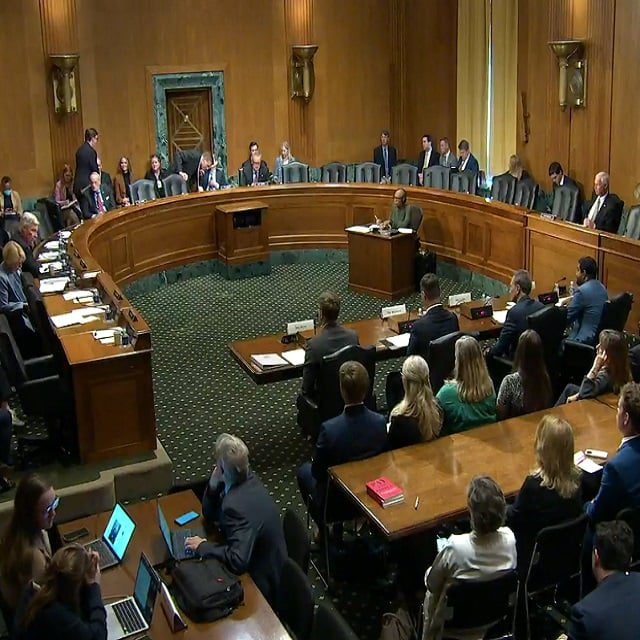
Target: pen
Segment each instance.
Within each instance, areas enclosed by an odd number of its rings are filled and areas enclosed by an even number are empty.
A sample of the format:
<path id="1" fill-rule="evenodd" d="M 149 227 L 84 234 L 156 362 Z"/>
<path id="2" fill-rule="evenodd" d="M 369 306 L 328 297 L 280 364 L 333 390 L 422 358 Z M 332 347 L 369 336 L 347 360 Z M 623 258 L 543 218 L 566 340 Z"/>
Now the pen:
<path id="1" fill-rule="evenodd" d="M 415 499 L 414 510 L 417 510 L 419 506 L 420 499 L 419 496 Z"/>

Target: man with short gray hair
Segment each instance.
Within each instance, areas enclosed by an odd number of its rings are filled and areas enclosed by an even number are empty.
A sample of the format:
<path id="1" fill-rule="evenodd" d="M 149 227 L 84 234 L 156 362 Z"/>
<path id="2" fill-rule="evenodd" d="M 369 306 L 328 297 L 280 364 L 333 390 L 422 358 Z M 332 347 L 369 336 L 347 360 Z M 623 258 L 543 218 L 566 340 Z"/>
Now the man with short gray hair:
<path id="1" fill-rule="evenodd" d="M 25 260 L 22 266 L 22 271 L 30 273 L 35 279 L 40 278 L 39 265 L 33 255 L 33 249 L 38 242 L 39 222 L 38 218 L 32 212 L 24 212 L 20 220 L 19 226 L 12 239 L 21 246 L 25 254 Z"/>
<path id="2" fill-rule="evenodd" d="M 610 180 L 609 175 L 605 172 L 600 172 L 595 175 L 594 182 L 594 189 L 592 197 L 590 201 L 584 203 L 583 210 L 583 225 L 587 228 L 613 233 L 617 233 L 621 221 L 624 203 L 618 196 L 609 192 L 609 184 Z"/>

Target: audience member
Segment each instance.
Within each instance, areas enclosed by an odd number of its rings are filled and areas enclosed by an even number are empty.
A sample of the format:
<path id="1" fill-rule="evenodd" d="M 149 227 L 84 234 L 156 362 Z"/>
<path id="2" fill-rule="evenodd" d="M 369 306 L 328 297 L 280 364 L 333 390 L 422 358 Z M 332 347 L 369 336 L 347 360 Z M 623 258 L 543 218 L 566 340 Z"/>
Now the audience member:
<path id="1" fill-rule="evenodd" d="M 616 331 L 606 329 L 600 332 L 599 342 L 596 349 L 596 355 L 592 367 L 584 377 L 580 386 L 568 383 L 557 402 L 556 406 L 569 402 L 596 397 L 612 391 L 617 394 L 625 383 L 632 381 L 629 361 L 628 348 L 624 335 Z"/>
<path id="2" fill-rule="evenodd" d="M 392 169 L 397 163 L 397 152 L 395 147 L 389 145 L 390 135 L 389 130 L 382 130 L 380 137 L 380 145 L 374 148 L 373 153 L 373 162 L 380 166 L 380 173 L 381 181 L 389 182 L 391 178 Z"/>
<path id="3" fill-rule="evenodd" d="M 581 215 L 582 206 L 581 201 L 581 194 L 579 185 L 569 176 L 564 173 L 562 166 L 559 162 L 552 162 L 549 166 L 548 173 L 551 178 L 553 187 L 553 195 L 554 199 L 557 188 L 564 186 L 577 190 L 576 204 L 574 210 L 569 213 L 568 221 L 576 223 L 580 221 L 576 218 Z"/>
<path id="4" fill-rule="evenodd" d="M 586 256 L 578 260 L 576 271 L 576 281 L 577 287 L 570 296 L 564 299 L 562 304 L 568 306 L 567 323 L 571 329 L 568 338 L 587 344 L 595 345 L 604 307 L 608 299 L 608 294 L 606 288 L 597 278 L 598 265 L 592 257 Z"/>
<path id="5" fill-rule="evenodd" d="M 292 162 L 295 162 L 295 157 L 291 153 L 289 142 L 283 141 L 280 148 L 280 154 L 276 157 L 274 165 L 274 174 L 281 184 L 283 181 L 283 176 L 282 167 Z"/>
<path id="6" fill-rule="evenodd" d="M 463 336 L 455 343 L 455 365 L 453 379 L 446 382 L 438 392 L 436 398 L 444 413 L 442 435 L 448 435 L 464 431 L 483 424 L 496 421 L 496 397 L 493 384 L 479 345 L 476 339 L 470 336 Z"/>
<path id="7" fill-rule="evenodd" d="M 640 382 L 640 344 L 637 344 L 629 350 L 630 365 L 633 381 Z"/>
<path id="8" fill-rule="evenodd" d="M 100 174 L 94 172 L 90 176 L 90 187 L 82 195 L 81 204 L 83 219 L 90 219 L 101 213 L 104 213 L 113 209 L 114 207 L 112 198 L 107 189 L 102 187 Z"/>
<path id="9" fill-rule="evenodd" d="M 198 149 L 190 150 L 178 150 L 174 156 L 174 172 L 180 175 L 187 183 L 190 189 L 201 191 L 200 181 L 202 176 L 213 165 L 213 159 L 210 151 L 201 151 Z"/>
<path id="10" fill-rule="evenodd" d="M 253 186 L 268 183 L 271 178 L 271 174 L 265 161 L 262 160 L 262 156 L 259 151 L 251 155 L 251 164 L 248 166 L 249 174 L 245 173 L 246 184 Z"/>
<path id="11" fill-rule="evenodd" d="M 164 198 L 166 194 L 163 180 L 170 174 L 166 169 L 162 168 L 160 157 L 156 153 L 150 156 L 150 170 L 145 174 L 145 179 L 150 180 L 154 183 L 154 190 L 156 198 Z"/>
<path id="12" fill-rule="evenodd" d="M 514 503 L 508 508 L 506 522 L 515 534 L 518 551 L 518 566 L 522 574 L 526 576 L 537 534 L 544 528 L 579 517 L 582 512 L 581 471 L 574 465 L 574 437 L 571 425 L 563 419 L 547 413 L 540 421 L 536 431 L 534 448 L 536 460 L 536 469 L 525 479 Z"/>
<path id="13" fill-rule="evenodd" d="M 629 572 L 634 546 L 634 534 L 630 527 L 622 520 L 599 523 L 596 527 L 592 556 L 592 568 L 598 587 L 572 607 L 569 640 L 635 640 L 640 637 L 640 617 L 637 613 L 638 594 L 640 590 L 640 573 Z"/>
<path id="14" fill-rule="evenodd" d="M 513 371 L 503 379 L 498 392 L 496 411 L 498 420 L 502 420 L 546 409 L 552 405 L 552 387 L 544 358 L 542 341 L 536 331 L 527 328 L 520 336 L 514 358 Z"/>
<path id="15" fill-rule="evenodd" d="M 440 166 L 443 166 L 449 168 L 456 168 L 458 164 L 458 160 L 455 155 L 451 150 L 449 140 L 448 138 L 444 137 L 439 140 L 439 162 Z"/>
<path id="16" fill-rule="evenodd" d="M 529 175 L 523 166 L 521 158 L 518 155 L 512 154 L 509 159 L 509 164 L 508 173 L 517 180 L 521 180 L 528 179 Z"/>
<path id="17" fill-rule="evenodd" d="M 422 138 L 422 149 L 416 164 L 418 171 L 418 181 L 421 186 L 423 183 L 423 171 L 430 167 L 439 165 L 440 157 L 438 153 L 433 148 L 432 136 L 429 134 L 424 134 Z"/>
<path id="18" fill-rule="evenodd" d="M 81 195 L 82 189 L 89 185 L 91 173 L 100 171 L 96 149 L 95 148 L 99 138 L 97 130 L 93 128 L 87 128 L 84 133 L 84 143 L 77 149 L 75 157 L 76 165 L 73 186 L 73 192 L 78 202 L 81 200 Z"/>
<path id="19" fill-rule="evenodd" d="M 240 168 L 240 172 L 243 179 L 245 185 L 252 185 L 252 157 L 255 153 L 259 153 L 259 144 L 255 141 L 251 141 L 249 144 L 249 154 L 247 160 L 244 161 Z M 240 184 L 242 185 L 242 180 Z"/>
<path id="20" fill-rule="evenodd" d="M 458 148 L 460 156 L 459 158 L 457 167 L 459 171 L 469 171 L 473 173 L 479 173 L 479 164 L 477 160 L 470 151 L 470 146 L 467 140 L 464 139 L 459 142 Z"/>
<path id="21" fill-rule="evenodd" d="M 270 495 L 258 477 L 250 470 L 248 449 L 241 439 L 232 435 L 224 433 L 217 437 L 215 448 L 215 465 L 203 496 L 203 514 L 206 522 L 216 524 L 225 538 L 223 543 L 211 543 L 198 536 L 186 538 L 185 547 L 204 557 L 216 557 L 235 573 L 239 575 L 248 572 L 264 596 L 273 607 L 278 589 L 282 567 L 287 556 L 287 552 L 278 509 Z"/>
<path id="22" fill-rule="evenodd" d="M 101 577 L 99 553 L 89 551 L 79 544 L 70 544 L 55 553 L 38 584 L 31 584 L 24 595 L 16 618 L 17 640 L 39 640 L 43 638 L 50 640 L 107 640 L 106 610 L 103 604 L 100 585 Z"/>
<path id="23" fill-rule="evenodd" d="M 102 188 L 103 192 L 109 196 L 113 207 L 115 207 L 115 196 L 114 187 L 111 175 L 108 172 L 103 170 L 102 163 L 100 157 L 98 157 L 97 161 L 101 183 Z"/>
<path id="24" fill-rule="evenodd" d="M 23 210 L 20 194 L 12 188 L 12 179 L 8 176 L 3 176 L 1 181 L 3 197 L 3 203 L 2 210 L 5 212 L 14 212 L 18 214 L 22 214 Z"/>
<path id="25" fill-rule="evenodd" d="M 33 254 L 33 249 L 38 242 L 39 228 L 39 220 L 32 212 L 24 212 L 20 220 L 18 231 L 12 238 L 22 249 L 25 255 L 25 259 L 21 267 L 22 271 L 32 274 L 34 279 L 40 279 L 39 264 Z"/>
<path id="26" fill-rule="evenodd" d="M 612 233 L 617 234 L 623 212 L 624 202 L 618 198 L 618 196 L 609 192 L 609 175 L 605 172 L 598 172 L 594 179 L 594 189 L 591 200 L 584 203 L 583 210 L 583 217 L 582 221 L 584 226 L 591 229 L 595 229 Z"/>
<path id="27" fill-rule="evenodd" d="M 77 200 L 73 192 L 73 183 L 74 179 L 73 172 L 69 164 L 65 163 L 59 179 L 56 183 L 54 188 L 53 197 L 61 211 L 63 226 L 68 227 L 77 225 L 80 221 L 81 211 Z"/>
<path id="28" fill-rule="evenodd" d="M 501 489 L 493 479 L 487 476 L 476 476 L 471 481 L 468 489 L 467 500 L 471 523 L 471 533 L 450 536 L 445 546 L 438 554 L 425 575 L 426 592 L 423 609 L 424 613 L 423 640 L 434 640 L 441 637 L 444 620 L 445 593 L 451 579 L 468 580 L 487 580 L 502 572 L 516 569 L 516 541 L 513 533 L 509 528 L 504 526 L 506 506 L 504 495 Z M 487 629 L 465 630 L 465 637 L 483 637 Z M 471 635 L 475 630 L 477 634 Z"/>
<path id="29" fill-rule="evenodd" d="M 115 179 L 115 201 L 119 207 L 131 205 L 132 201 L 130 185 L 134 180 L 133 178 L 129 159 L 123 155 L 120 159 Z"/>
<path id="30" fill-rule="evenodd" d="M 414 355 L 407 358 L 403 364 L 401 377 L 404 390 L 404 399 L 391 410 L 387 449 L 394 449 L 432 440 L 437 437 L 442 426 L 442 414 L 440 408 L 436 402 L 431 387 L 429 375 L 429 368 L 425 360 L 420 356 Z"/>
<path id="31" fill-rule="evenodd" d="M 217 190 L 227 185 L 227 182 L 222 168 L 218 166 L 218 159 L 214 156 L 205 152 L 203 155 L 203 164 L 204 170 L 200 176 L 198 188 L 199 191 L 212 191 Z"/>

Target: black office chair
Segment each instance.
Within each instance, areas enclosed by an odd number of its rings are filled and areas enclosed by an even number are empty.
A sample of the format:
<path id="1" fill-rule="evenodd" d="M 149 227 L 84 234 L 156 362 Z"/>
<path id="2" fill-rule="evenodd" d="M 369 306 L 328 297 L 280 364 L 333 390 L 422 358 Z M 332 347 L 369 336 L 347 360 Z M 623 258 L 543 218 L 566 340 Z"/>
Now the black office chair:
<path id="1" fill-rule="evenodd" d="M 154 184 L 152 180 L 140 179 L 130 184 L 131 198 L 133 204 L 140 202 L 148 201 L 156 199 Z"/>
<path id="2" fill-rule="evenodd" d="M 188 184 L 179 174 L 171 174 L 163 179 L 164 188 L 166 196 L 174 196 L 188 193 Z"/>
<path id="3" fill-rule="evenodd" d="M 410 227 L 414 232 L 418 233 L 420 227 L 423 219 L 423 210 L 416 205 L 410 205 Z"/>
<path id="4" fill-rule="evenodd" d="M 528 178 L 518 180 L 516 185 L 513 204 L 519 206 L 532 210 L 534 209 L 539 190 L 539 186 L 532 180 Z"/>
<path id="5" fill-rule="evenodd" d="M 640 569 L 640 509 L 638 508 L 628 507 L 618 512 L 615 519 L 623 521 L 630 526 L 633 533 L 634 541 L 634 548 L 632 557 L 631 568 L 636 571 Z"/>
<path id="6" fill-rule="evenodd" d="M 347 168 L 345 164 L 337 162 L 332 162 L 322 166 L 321 171 L 321 181 L 324 183 L 346 183 Z"/>
<path id="7" fill-rule="evenodd" d="M 293 508 L 287 508 L 284 515 L 283 522 L 283 530 L 287 551 L 288 557 L 295 561 L 306 575 L 308 571 L 310 558 L 310 543 L 309 534 L 304 522 Z"/>
<path id="8" fill-rule="evenodd" d="M 608 329 L 623 332 L 634 301 L 634 297 L 632 293 L 628 292 L 624 292 L 607 301 L 604 306 L 598 333 L 604 329 Z"/>
<path id="9" fill-rule="evenodd" d="M 316 609 L 314 617 L 311 635 L 311 640 L 358 640 L 356 635 L 340 613 L 329 605 L 325 600 L 321 600 Z"/>
<path id="10" fill-rule="evenodd" d="M 295 640 L 309 640 L 313 623 L 314 605 L 314 597 L 307 577 L 302 570 L 291 558 L 287 558 L 282 570 L 277 597 L 277 612 L 280 619 Z"/>
<path id="11" fill-rule="evenodd" d="M 441 166 L 433 166 L 423 170 L 423 186 L 429 188 L 436 188 L 444 190 L 449 190 L 450 186 L 450 168 Z"/>
<path id="12" fill-rule="evenodd" d="M 407 163 L 403 163 L 392 167 L 391 176 L 391 181 L 393 184 L 397 184 L 409 186 L 413 186 L 417 184 L 417 169 L 414 165 Z"/>
<path id="13" fill-rule="evenodd" d="M 369 183 L 380 184 L 380 165 L 370 162 L 356 164 L 354 180 L 357 183 Z"/>
<path id="14" fill-rule="evenodd" d="M 55 232 L 64 228 L 61 209 L 57 202 L 52 198 L 40 198 L 36 203 L 36 208 L 39 215 L 35 212 L 40 222 L 40 232 L 43 237 L 48 237 Z"/>
<path id="15" fill-rule="evenodd" d="M 26 278 L 32 274 L 23 274 L 23 282 L 26 282 L 26 286 L 23 286 L 29 307 L 30 317 L 34 325 L 35 330 L 41 341 L 43 352 L 46 355 L 53 354 L 57 342 L 57 338 L 53 329 L 40 292 L 33 284 L 33 279 L 31 276 L 31 285 Z"/>
<path id="16" fill-rule="evenodd" d="M 476 172 L 464 171 L 451 173 L 451 186 L 450 184 L 451 191 L 475 195 L 477 191 L 478 175 Z"/>
<path id="17" fill-rule="evenodd" d="M 540 337 L 543 345 L 544 357 L 547 369 L 553 381 L 554 371 L 556 375 L 560 368 L 560 350 L 566 326 L 567 308 L 550 305 L 530 315 L 527 320 L 529 328 L 535 330 Z"/>
<path id="18" fill-rule="evenodd" d="M 466 334 L 459 331 L 448 334 L 430 342 L 427 359 L 427 363 L 429 367 L 431 385 L 434 395 L 438 392 L 443 385 L 445 381 L 452 374 L 455 364 L 455 344 L 459 338 Z"/>
<path id="19" fill-rule="evenodd" d="M 552 215 L 563 220 L 571 222 L 578 222 L 577 218 L 578 214 L 577 208 L 579 196 L 579 192 L 578 187 L 565 185 L 555 189 L 553 194 Z"/>
<path id="20" fill-rule="evenodd" d="M 282 184 L 297 183 L 309 183 L 309 166 L 310 165 L 295 161 L 287 164 L 282 167 Z"/>
<path id="21" fill-rule="evenodd" d="M 494 177 L 491 192 L 491 198 L 507 204 L 513 204 L 517 179 L 509 173 L 505 173 Z"/>
<path id="22" fill-rule="evenodd" d="M 624 236 L 632 239 L 639 240 L 640 238 L 640 205 L 635 205 L 630 208 L 628 214 L 624 232 Z"/>
<path id="23" fill-rule="evenodd" d="M 580 385 L 584 377 L 589 371 L 594 361 L 596 354 L 596 350 L 594 346 L 569 339 L 565 339 L 564 345 L 561 370 L 564 384 L 573 384 Z"/>

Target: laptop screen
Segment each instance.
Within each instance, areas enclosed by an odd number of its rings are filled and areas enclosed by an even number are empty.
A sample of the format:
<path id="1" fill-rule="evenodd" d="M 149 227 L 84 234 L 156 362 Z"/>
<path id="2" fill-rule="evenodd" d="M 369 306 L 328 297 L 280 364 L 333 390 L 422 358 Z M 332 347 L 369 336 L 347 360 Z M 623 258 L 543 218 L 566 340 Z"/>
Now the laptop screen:
<path id="1" fill-rule="evenodd" d="M 122 560 L 125 552 L 135 530 L 135 523 L 119 503 L 115 507 L 108 522 L 103 534 L 103 539 L 108 545 L 119 560 Z"/>
<path id="2" fill-rule="evenodd" d="M 138 567 L 134 589 L 134 598 L 143 616 L 148 624 L 150 625 L 157 595 L 160 589 L 160 580 L 157 574 L 151 565 L 147 557 L 142 552 Z"/>
<path id="3" fill-rule="evenodd" d="M 166 519 L 158 501 L 157 506 L 157 510 L 159 527 L 168 549 L 171 555 L 173 555 L 173 548 L 170 530 Z"/>

